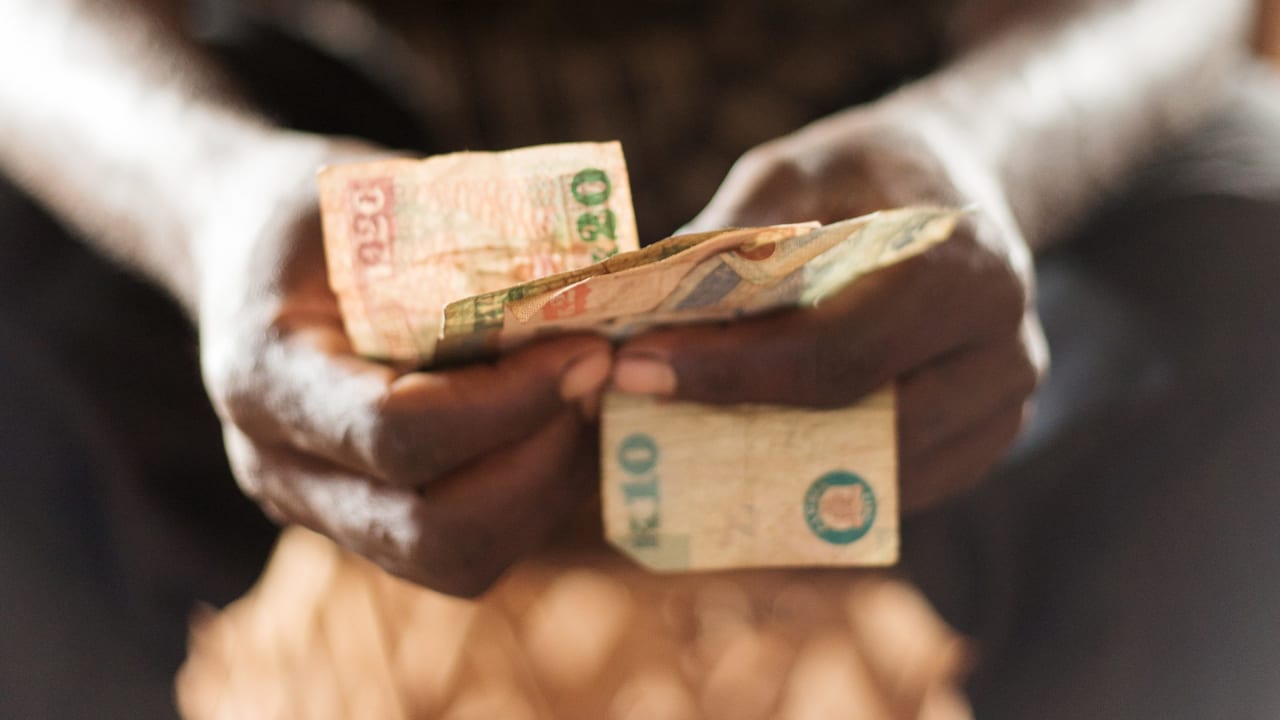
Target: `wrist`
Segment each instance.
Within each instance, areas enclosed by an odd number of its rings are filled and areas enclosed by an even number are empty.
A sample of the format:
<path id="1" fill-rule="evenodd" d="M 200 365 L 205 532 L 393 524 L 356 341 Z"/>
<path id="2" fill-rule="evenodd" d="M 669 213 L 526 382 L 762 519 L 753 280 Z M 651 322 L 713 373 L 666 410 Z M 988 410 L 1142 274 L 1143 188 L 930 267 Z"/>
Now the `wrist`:
<path id="1" fill-rule="evenodd" d="M 224 154 L 211 164 L 206 191 L 188 217 L 187 242 L 192 266 L 190 308 L 204 326 L 210 318 L 222 314 L 222 309 L 241 304 L 247 298 L 268 292 L 268 276 L 273 264 L 283 262 L 283 240 L 304 217 L 316 213 L 315 171 L 330 158 L 332 141 L 324 137 L 278 130 L 272 130 L 245 137 L 224 149 Z"/>
<path id="2" fill-rule="evenodd" d="M 286 270 L 297 266 L 302 258 L 319 258 L 323 265 L 316 173 L 324 165 L 383 154 L 378 148 L 352 139 L 276 130 L 261 135 L 235 148 L 219 165 L 210 192 L 190 230 L 190 247 L 196 285 L 192 307 L 202 328 L 232 326 L 242 320 L 245 312 L 262 312 L 266 318 L 278 310 L 276 306 L 292 279 Z"/>

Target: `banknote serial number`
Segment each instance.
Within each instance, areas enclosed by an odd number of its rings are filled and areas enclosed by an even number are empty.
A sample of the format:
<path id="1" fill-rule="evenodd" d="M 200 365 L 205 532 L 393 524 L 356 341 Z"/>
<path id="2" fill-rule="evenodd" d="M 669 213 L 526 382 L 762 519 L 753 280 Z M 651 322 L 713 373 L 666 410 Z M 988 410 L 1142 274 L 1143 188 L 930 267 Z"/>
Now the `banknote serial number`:
<path id="1" fill-rule="evenodd" d="M 659 456 L 658 446 L 652 437 L 644 433 L 633 433 L 622 440 L 617 452 L 617 462 L 626 474 L 626 479 L 621 485 L 624 504 L 627 511 L 629 541 L 634 548 L 655 547 L 659 544 L 659 532 L 661 528 L 659 476 L 656 472 Z"/>
<path id="2" fill-rule="evenodd" d="M 570 191 L 574 199 L 587 209 L 577 217 L 576 224 L 579 239 L 592 245 L 592 262 L 599 262 L 615 254 L 617 250 L 614 242 L 602 243 L 601 237 L 616 242 L 617 217 L 613 210 L 606 206 L 611 196 L 613 188 L 607 173 L 598 168 L 589 168 L 579 171 L 570 181 Z"/>
<path id="3" fill-rule="evenodd" d="M 395 236 L 395 227 L 393 211 L 395 200 L 395 188 L 391 178 L 380 177 L 354 181 L 348 184 L 348 194 L 350 225 L 350 236 L 353 241 L 356 265 L 367 273 L 388 270 L 390 266 Z"/>

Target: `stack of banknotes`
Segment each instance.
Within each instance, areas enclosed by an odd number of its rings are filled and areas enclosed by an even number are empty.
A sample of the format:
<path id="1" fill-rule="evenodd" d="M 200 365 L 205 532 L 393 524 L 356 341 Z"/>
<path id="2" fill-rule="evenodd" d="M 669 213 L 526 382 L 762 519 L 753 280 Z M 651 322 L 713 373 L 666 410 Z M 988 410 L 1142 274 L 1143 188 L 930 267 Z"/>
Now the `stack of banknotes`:
<path id="1" fill-rule="evenodd" d="M 826 225 L 803 223 L 682 235 L 640 249 L 622 149 L 617 142 L 547 145 L 500 153 L 463 152 L 420 160 L 394 159 L 327 167 L 318 175 L 330 280 L 356 351 L 370 358 L 428 367 L 482 361 L 538 338 L 590 331 L 620 340 L 650 328 L 739 318 L 815 305 L 869 274 L 949 239 L 964 211 L 938 207 L 905 207 Z M 892 564 L 898 556 L 895 414 L 893 388 L 885 388 L 847 409 L 823 410 L 758 405 L 712 406 L 615 393 L 606 396 L 601 411 L 603 520 L 609 542 L 642 564 L 661 571 L 739 567 Z"/>

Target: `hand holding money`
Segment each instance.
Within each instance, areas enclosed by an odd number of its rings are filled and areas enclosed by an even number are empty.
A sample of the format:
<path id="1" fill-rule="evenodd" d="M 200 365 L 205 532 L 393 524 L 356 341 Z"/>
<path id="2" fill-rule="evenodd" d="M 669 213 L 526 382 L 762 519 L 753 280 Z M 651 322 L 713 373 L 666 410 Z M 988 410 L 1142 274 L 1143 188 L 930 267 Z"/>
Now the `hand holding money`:
<path id="1" fill-rule="evenodd" d="M 226 227 L 209 239 L 218 249 L 201 280 L 201 349 L 206 381 L 219 416 L 233 470 L 243 489 L 276 519 L 313 528 L 397 575 L 454 594 L 475 594 L 489 585 L 507 566 L 541 544 L 594 490 L 595 468 L 586 465 L 580 401 L 598 394 L 610 371 L 611 349 L 606 340 L 581 336 L 550 341 L 506 355 L 497 362 L 445 371 L 415 372 L 364 359 L 352 347 L 326 273 L 314 174 L 318 166 L 387 155 L 377 148 L 308 140 L 283 152 L 265 154 L 220 215 Z"/>
<path id="2" fill-rule="evenodd" d="M 935 412 L 933 424 L 918 406 L 910 423 L 903 423 L 903 447 L 921 437 L 944 441 L 946 451 L 933 457 L 932 469 L 941 477 L 981 473 L 993 456 L 990 446 L 1002 447 L 1012 429 L 1004 409 L 1016 401 L 1019 410 L 1027 389 L 1022 377 L 1035 381 L 1035 362 L 1029 361 L 1023 335 L 1014 343 L 994 343 L 994 353 L 977 353 L 977 362 L 969 362 L 988 374 L 992 367 L 1030 370 L 996 377 L 993 387 L 1013 386 L 1014 393 L 974 391 L 972 388 L 941 381 L 931 369 L 950 354 L 968 358 L 970 347 L 985 351 L 984 339 L 1004 338 L 1005 317 L 1022 321 L 1028 295 L 1018 278 L 1025 269 L 1014 246 L 995 243 L 985 220 L 975 223 L 945 211 L 924 211 L 951 225 L 923 233 L 932 221 L 907 225 L 907 246 L 924 236 L 923 249 L 950 237 L 946 246 L 853 283 L 862 274 L 885 263 L 873 262 L 860 268 L 857 262 L 824 263 L 850 271 L 842 281 L 838 272 L 828 277 L 829 282 L 809 271 L 825 264 L 807 259 L 800 268 L 781 273 L 782 266 L 770 260 L 779 248 L 812 247 L 814 239 L 841 236 L 833 246 L 874 247 L 862 241 L 882 234 L 886 226 L 919 218 L 907 211 L 835 225 L 833 231 L 794 226 L 762 230 L 768 237 L 737 237 L 733 248 L 714 245 L 720 232 L 660 244 L 659 256 L 622 254 L 584 270 L 578 264 L 585 253 L 574 250 L 575 244 L 598 242 L 602 236 L 618 242 L 608 249 L 625 252 L 625 205 L 608 206 L 615 189 L 623 187 L 617 173 L 609 174 L 603 163 L 526 173 L 530 181 L 507 188 L 520 191 L 492 193 L 493 184 L 444 185 L 429 192 L 456 195 L 455 204 L 474 209 L 453 218 L 483 228 L 510 226 L 506 210 L 498 210 L 494 203 L 535 213 L 537 221 L 525 224 L 552 238 L 542 256 L 562 265 L 548 268 L 555 281 L 548 287 L 546 277 L 531 280 L 509 272 L 504 280 L 501 261 L 484 275 L 494 281 L 492 287 L 472 287 L 467 291 L 481 294 L 454 298 L 462 304 L 440 309 L 446 318 L 434 333 L 430 324 L 405 308 L 414 309 L 412 299 L 387 302 L 395 293 L 385 293 L 374 282 L 379 274 L 418 279 L 398 285 L 401 290 L 422 297 L 419 286 L 457 255 L 438 251 L 404 256 L 409 262 L 378 262 L 392 228 L 415 227 L 414 192 L 420 192 L 422 177 L 435 184 L 449 173 L 419 173 L 406 189 L 392 183 L 396 199 L 407 200 L 404 207 L 387 204 L 386 183 L 370 194 L 367 176 L 345 186 L 326 205 L 339 208 L 338 232 L 346 233 L 345 240 L 329 243 L 331 256 L 335 251 L 360 261 L 340 260 L 334 282 L 346 299 L 354 289 L 365 314 L 346 313 L 349 334 L 359 339 L 382 337 L 383 352 L 364 353 L 428 363 L 438 350 L 447 355 L 461 349 L 456 358 L 465 360 L 471 352 L 511 351 L 498 362 L 499 367 L 530 350 L 516 349 L 533 337 L 541 340 L 533 349 L 566 342 L 557 333 L 587 329 L 623 340 L 641 329 L 691 320 L 742 318 L 728 324 L 648 331 L 624 342 L 617 371 L 613 373 L 617 389 L 658 396 L 676 396 L 712 403 L 742 404 L 759 398 L 795 409 L 795 407 L 844 405 L 866 392 L 868 383 L 892 379 L 930 389 L 917 397 L 931 397 L 943 401 L 927 409 Z M 877 445 L 879 458 L 890 457 L 888 464 L 861 463 L 880 468 L 881 478 L 870 481 L 839 467 L 804 481 L 817 490 L 791 496 L 787 501 L 806 522 L 811 534 L 837 544 L 871 547 L 862 538 L 876 538 L 870 531 L 877 519 L 893 520 L 896 516 L 893 439 L 896 430 L 892 405 L 873 422 L 890 433 Z M 704 515 L 692 516 L 701 527 L 685 526 L 691 539 L 719 537 L 719 548 L 747 545 L 733 540 L 737 529 L 750 524 L 758 536 L 762 518 L 748 509 L 770 505 L 773 498 L 767 494 L 736 510 L 733 506 L 721 506 L 719 519 L 707 525 Z M 946 392 L 959 390 L 961 397 L 995 403 L 992 419 L 999 433 L 985 432 L 976 438 L 955 435 L 958 415 L 948 406 Z M 594 393 L 611 366 L 606 352 L 591 362 L 567 363 L 560 367 L 561 388 L 587 388 L 586 396 Z M 612 450 L 619 471 L 643 475 L 655 467 L 654 443 L 630 442 L 624 436 L 618 448 L 603 448 L 607 457 Z M 467 530 L 523 539 L 520 533 L 484 529 L 503 499 L 490 495 L 469 498 L 477 509 L 462 521 L 458 535 L 464 537 Z M 633 550 L 646 541 L 655 519 L 650 500 L 629 505 L 621 520 Z M 743 564 L 744 558 L 692 551 L 674 562 L 671 556 L 639 558 L 654 567 Z M 896 528 L 886 527 L 893 541 L 861 558 L 838 554 L 817 562 L 889 562 L 896 555 Z M 727 182 L 712 208 L 734 208 L 735 202 L 723 198 L 745 190 L 754 194 L 750 177 L 744 183 L 741 169 Z M 809 549 L 745 558 L 746 564 L 786 563 L 814 560 Z M 745 489 L 777 490 L 768 473 L 760 474 L 763 465 L 748 463 Z M 876 436 L 864 431 L 832 437 L 836 444 L 828 446 L 832 459 L 845 457 L 839 453 L 863 452 L 849 447 L 841 438 Z M 908 501 L 923 487 L 925 496 L 938 489 L 914 479 L 919 466 L 905 468 Z M 658 423 L 675 406 L 639 407 L 646 428 Z M 811 449 L 803 437 L 778 446 L 782 454 L 773 457 L 793 458 Z M 391 567 L 431 585 L 440 569 Z M 951 370 L 952 380 L 968 383 L 976 376 L 965 362 L 954 368 L 942 361 L 940 367 Z M 794 305 L 818 304 L 817 309 L 750 319 L 748 316 Z M 637 281 L 651 304 L 635 305 L 636 294 L 618 291 Z M 606 436 L 609 416 L 624 417 L 631 412 L 612 400 L 606 405 Z M 819 178 L 813 194 L 832 196 L 833 178 Z M 647 478 L 639 478 L 630 495 L 652 492 L 654 484 Z M 487 551 L 470 559 L 500 564 L 510 559 Z M 409 478 L 413 471 L 412 455 L 391 474 Z M 972 425 L 973 402 L 965 403 L 961 429 Z M 516 169 L 538 165 L 536 150 L 515 165 Z M 715 284 L 717 266 L 735 280 L 729 285 Z M 777 274 L 751 272 L 752 263 L 778 267 Z M 698 455 L 662 455 L 682 462 L 706 462 Z M 422 515 L 403 524 L 417 529 L 416 539 L 422 538 Z M 751 438 L 750 425 L 735 425 L 737 436 Z M 362 271 L 341 276 L 343 261 Z M 758 213 L 768 211 L 760 201 L 746 204 Z M 430 548 L 437 556 L 449 556 L 439 543 Z M 441 377 L 441 371 L 411 374 L 425 378 Z M 778 550 L 779 543 L 756 544 L 755 548 Z M 396 241 L 419 242 L 412 235 L 396 235 Z M 626 482 L 615 483 L 615 490 L 628 494 Z M 730 413 L 731 424 L 750 416 Z M 814 214 L 825 219 L 834 211 L 828 208 Z M 386 447 L 403 448 L 412 443 L 390 442 Z M 723 286 L 726 294 L 719 296 L 709 290 Z M 569 382 L 570 378 L 587 378 L 598 382 Z M 694 507 L 711 496 L 693 497 Z M 881 365 L 866 362 L 877 357 L 886 358 Z M 352 327 L 353 317 L 368 328 Z M 953 193 L 952 200 L 975 197 Z M 697 412 L 719 412 L 699 405 Z M 458 163 L 458 158 L 431 160 Z M 769 166 L 756 163 L 755 173 Z M 680 297 L 697 301 L 685 306 Z M 741 261 L 725 261 L 735 253 Z M 895 247 L 902 238 L 881 247 Z M 705 481 L 689 487 L 710 487 Z M 745 379 L 754 383 L 750 388 L 741 384 Z M 830 392 L 821 393 L 826 379 Z M 994 328 L 989 338 L 982 328 Z M 682 263 L 682 254 L 695 259 Z M 587 365 L 590 374 L 576 371 Z M 571 455 L 560 456 L 566 466 Z M 613 298 L 612 302 L 598 303 L 601 298 Z M 754 457 L 745 451 L 738 459 Z M 716 300 L 734 298 L 727 305 Z M 825 288 L 823 292 L 810 292 L 813 288 Z"/>
<path id="3" fill-rule="evenodd" d="M 971 157 L 964 145 L 922 131 L 919 113 L 899 112 L 892 102 L 838 114 L 753 150 L 740 159 L 703 212 L 685 230 L 697 232 L 728 226 L 816 220 L 827 223 L 881 209 L 925 203 L 977 208 L 959 223 L 951 239 L 924 257 L 909 260 L 865 278 L 813 310 L 722 325 L 659 330 L 624 344 L 618 349 L 617 386 L 628 393 L 651 393 L 699 403 L 726 404 L 757 402 L 818 407 L 843 407 L 893 379 L 896 383 L 900 490 L 904 514 L 929 506 L 973 488 L 1006 451 L 1021 426 L 1032 395 L 1049 359 L 1034 304 L 1032 260 L 994 170 Z"/>
<path id="4" fill-rule="evenodd" d="M 645 250 L 615 254 L 635 244 L 629 206 L 609 203 L 628 196 L 625 169 L 617 144 L 542 146 L 500 154 L 477 153 L 329 168 L 320 177 L 331 276 L 351 336 L 363 354 L 427 363 L 457 363 L 494 356 L 539 338 L 586 331 L 621 340 L 651 327 L 724 320 L 820 304 L 841 296 L 861 276 L 920 254 L 951 236 L 961 212 L 927 207 L 890 211 L 820 227 L 814 223 L 719 231 L 669 239 Z M 800 564 L 886 564 L 897 558 L 896 462 L 891 394 L 841 413 L 816 413 L 796 408 L 743 407 L 729 413 L 688 406 L 684 433 L 663 441 L 658 429 L 678 408 L 609 398 L 603 418 L 605 527 L 613 544 L 656 570 Z M 521 279 L 515 268 L 529 247 L 563 272 Z M 728 469 L 741 483 L 717 483 L 715 477 Z M 588 251 L 604 260 L 584 268 L 581 259 Z M 693 445 L 693 452 L 670 452 L 681 445 Z M 755 446 L 778 451 L 752 455 Z"/>

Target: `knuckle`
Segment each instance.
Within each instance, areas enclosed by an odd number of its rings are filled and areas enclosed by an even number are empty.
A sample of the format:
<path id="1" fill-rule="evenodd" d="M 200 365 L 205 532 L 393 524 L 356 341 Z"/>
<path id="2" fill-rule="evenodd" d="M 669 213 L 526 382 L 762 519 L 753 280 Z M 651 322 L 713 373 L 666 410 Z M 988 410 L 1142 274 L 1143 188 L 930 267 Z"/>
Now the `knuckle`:
<path id="1" fill-rule="evenodd" d="M 963 247 L 966 255 L 978 250 L 985 251 L 986 249 L 980 239 L 980 225 L 979 220 L 971 215 L 963 215 L 957 222 L 950 239 L 950 244 Z"/>
<path id="2" fill-rule="evenodd" d="M 286 525 L 293 522 L 293 517 L 280 504 L 269 498 L 261 497 L 259 498 L 253 498 L 257 503 L 262 512 L 272 521 L 280 525 Z"/>
<path id="3" fill-rule="evenodd" d="M 264 412 L 264 390 L 263 365 L 261 361 L 261 349 L 238 342 L 207 346 L 202 354 L 205 382 L 216 411 L 223 420 L 247 431 L 254 431 L 262 425 Z"/>
<path id="4" fill-rule="evenodd" d="M 262 456 L 247 438 L 235 431 L 227 431 L 224 442 L 232 472 L 238 486 L 245 495 L 256 502 L 262 503 L 267 499 L 268 471 Z"/>
<path id="5" fill-rule="evenodd" d="M 778 142 L 774 141 L 754 148 L 740 157 L 732 167 L 720 192 L 718 205 L 721 213 L 726 213 L 735 225 L 757 225 L 781 222 L 788 212 L 809 212 L 793 207 L 804 198 L 796 193 L 805 185 L 808 175 L 800 160 Z"/>
<path id="6" fill-rule="evenodd" d="M 440 450 L 430 433 L 421 431 L 420 423 L 409 422 L 400 413 L 383 403 L 373 424 L 372 437 L 372 451 L 375 464 L 387 480 L 400 483 L 422 482 L 433 479 L 445 470 Z"/>
<path id="7" fill-rule="evenodd" d="M 978 310 L 983 321 L 989 327 L 1003 331 L 1018 327 L 1033 301 L 1032 283 L 1028 260 L 1022 257 L 1027 252 L 1024 244 L 996 239 L 999 233 L 992 223 L 979 218 L 966 217 L 957 227 L 950 242 L 937 249 L 941 251 L 948 247 L 952 266 L 945 271 L 948 276 L 963 285 L 957 292 L 977 294 L 974 309 Z"/>
<path id="8" fill-rule="evenodd" d="M 233 472 L 237 485 L 245 496 L 258 503 L 263 502 L 267 496 L 264 485 L 260 476 L 254 472 L 240 469 Z"/>
<path id="9" fill-rule="evenodd" d="M 221 394 L 223 418 L 236 426 L 253 433 L 262 423 L 263 409 L 261 399 L 261 392 L 251 370 L 242 375 L 236 375 L 228 380 Z"/>
<path id="10" fill-rule="evenodd" d="M 754 147 L 743 154 L 734 164 L 730 171 L 730 175 L 736 175 L 746 178 L 758 179 L 767 178 L 794 168 L 788 159 L 788 155 L 777 142 L 769 142 Z"/>
<path id="11" fill-rule="evenodd" d="M 1017 346 L 1015 361 L 1011 375 L 1016 391 L 1022 396 L 1026 397 L 1032 395 L 1038 387 L 1042 378 L 1042 371 L 1029 347 L 1024 343 L 1019 342 Z"/>
<path id="12" fill-rule="evenodd" d="M 987 301 L 986 313 L 992 326 L 1002 331 L 1018 328 L 1021 324 L 1031 301 L 1029 289 L 1010 265 L 1002 261 L 993 262 L 991 269 L 982 283 L 986 290 Z"/>

